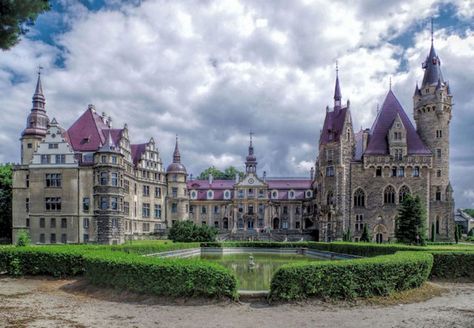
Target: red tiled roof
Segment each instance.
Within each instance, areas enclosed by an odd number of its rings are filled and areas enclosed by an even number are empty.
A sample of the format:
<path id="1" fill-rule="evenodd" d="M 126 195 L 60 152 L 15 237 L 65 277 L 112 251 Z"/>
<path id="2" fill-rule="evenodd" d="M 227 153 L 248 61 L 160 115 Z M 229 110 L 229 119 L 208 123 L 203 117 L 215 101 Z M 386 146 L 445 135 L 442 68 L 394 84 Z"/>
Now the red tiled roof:
<path id="1" fill-rule="evenodd" d="M 105 136 L 103 130 L 108 130 L 109 128 L 103 121 L 101 117 L 90 108 L 83 113 L 79 119 L 74 122 L 67 132 L 69 139 L 71 145 L 75 151 L 96 151 L 105 140 Z"/>
<path id="2" fill-rule="evenodd" d="M 342 108 L 336 108 L 332 111 L 326 113 L 325 122 L 324 120 L 323 129 L 320 138 L 320 144 L 322 145 L 331 142 L 339 141 L 341 135 L 343 131 L 342 132 L 347 111 L 347 106 Z M 328 134 L 332 133 L 332 139 L 331 141 Z"/>
<path id="3" fill-rule="evenodd" d="M 131 154 L 134 165 L 137 165 L 138 162 L 141 158 L 146 149 L 147 143 L 143 143 L 141 144 L 132 144 L 130 145 L 131 149 Z"/>
<path id="4" fill-rule="evenodd" d="M 407 150 L 410 155 L 416 154 L 419 155 L 430 155 L 431 151 L 427 147 L 420 138 L 403 108 L 391 90 L 390 90 L 387 95 L 380 111 L 374 123 L 370 133 L 368 145 L 364 154 L 375 155 L 385 155 L 389 154 L 387 138 L 388 133 L 398 113 L 407 132 Z"/>

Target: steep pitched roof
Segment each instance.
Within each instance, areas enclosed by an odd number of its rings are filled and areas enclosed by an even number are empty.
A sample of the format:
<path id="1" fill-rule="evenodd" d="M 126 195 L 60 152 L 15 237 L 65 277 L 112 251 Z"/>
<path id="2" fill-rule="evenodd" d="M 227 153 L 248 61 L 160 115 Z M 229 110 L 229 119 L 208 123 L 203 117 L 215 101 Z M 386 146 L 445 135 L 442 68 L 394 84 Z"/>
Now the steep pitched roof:
<path id="1" fill-rule="evenodd" d="M 105 141 L 106 137 L 105 131 L 109 130 L 109 126 L 105 124 L 100 116 L 92 109 L 88 108 L 73 124 L 67 131 L 71 145 L 75 151 L 96 151 Z"/>
<path id="2" fill-rule="evenodd" d="M 432 42 L 430 52 L 422 66 L 425 70 L 423 79 L 422 86 L 423 87 L 427 85 L 433 85 L 439 82 L 437 81 L 444 82 L 442 73 L 440 68 L 441 64 L 440 60 L 436 52 Z"/>
<path id="3" fill-rule="evenodd" d="M 423 142 L 419 136 L 401 105 L 391 90 L 390 90 L 387 95 L 380 111 L 377 116 L 370 133 L 368 145 L 365 154 L 374 155 L 385 155 L 389 154 L 389 149 L 387 139 L 388 133 L 398 113 L 407 132 L 407 150 L 409 155 L 429 155 L 432 153 L 429 149 Z"/>
<path id="4" fill-rule="evenodd" d="M 339 141 L 341 135 L 343 131 L 344 124 L 347 112 L 347 106 L 342 108 L 337 108 L 332 111 L 326 113 L 325 122 L 324 120 L 323 128 L 320 139 L 320 145 L 325 144 L 329 142 Z M 332 132 L 332 141 L 329 136 Z"/>
<path id="5" fill-rule="evenodd" d="M 143 143 L 141 144 L 132 144 L 130 145 L 131 151 L 131 155 L 134 165 L 137 165 L 138 162 L 145 151 L 146 149 L 147 143 Z"/>

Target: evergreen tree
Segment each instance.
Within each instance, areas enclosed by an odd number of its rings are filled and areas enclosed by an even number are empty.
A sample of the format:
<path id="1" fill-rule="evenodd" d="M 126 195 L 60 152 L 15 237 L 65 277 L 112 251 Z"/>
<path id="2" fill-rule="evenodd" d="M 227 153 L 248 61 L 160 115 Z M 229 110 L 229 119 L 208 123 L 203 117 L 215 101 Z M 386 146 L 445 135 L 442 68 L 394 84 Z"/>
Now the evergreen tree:
<path id="1" fill-rule="evenodd" d="M 455 227 L 455 231 L 454 236 L 455 234 L 455 239 L 456 245 L 459 241 L 459 227 L 457 224 Z"/>
<path id="2" fill-rule="evenodd" d="M 436 240 L 436 236 L 435 225 L 436 224 L 432 223 L 431 232 L 431 242 L 435 242 Z"/>
<path id="3" fill-rule="evenodd" d="M 0 167 L 0 239 L 5 238 L 10 240 L 11 236 L 12 228 L 12 164 L 2 164 Z"/>
<path id="4" fill-rule="evenodd" d="M 367 224 L 365 224 L 363 230 L 360 240 L 362 242 L 370 242 L 370 237 L 368 229 Z"/>
<path id="5" fill-rule="evenodd" d="M 208 179 L 211 173 L 214 179 L 223 180 L 231 180 L 235 179 L 235 175 L 238 174 L 242 178 L 244 174 L 240 171 L 235 168 L 236 167 L 231 166 L 222 171 L 217 168 L 213 166 L 211 166 L 200 173 L 197 178 L 199 180 L 204 180 Z"/>
<path id="6" fill-rule="evenodd" d="M 396 226 L 395 235 L 398 241 L 407 244 L 417 244 L 424 245 L 426 242 L 426 228 L 425 224 L 426 220 L 426 215 L 419 196 L 406 195 L 398 211 L 397 225 Z"/>

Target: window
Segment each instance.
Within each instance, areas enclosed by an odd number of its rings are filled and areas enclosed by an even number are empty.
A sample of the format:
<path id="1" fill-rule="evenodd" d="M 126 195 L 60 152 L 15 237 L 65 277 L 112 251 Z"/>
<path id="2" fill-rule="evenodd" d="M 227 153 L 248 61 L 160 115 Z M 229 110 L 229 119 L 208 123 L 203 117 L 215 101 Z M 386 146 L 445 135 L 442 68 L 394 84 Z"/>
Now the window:
<path id="1" fill-rule="evenodd" d="M 395 189 L 392 187 L 394 186 L 387 186 L 384 191 L 384 204 L 395 204 Z"/>
<path id="2" fill-rule="evenodd" d="M 61 234 L 61 243 L 66 244 L 67 242 L 67 234 L 63 234 L 65 233 Z"/>
<path id="3" fill-rule="evenodd" d="M 40 218 L 39 224 L 40 228 L 45 228 L 45 218 Z"/>
<path id="4" fill-rule="evenodd" d="M 176 198 L 177 196 L 178 198 L 178 189 L 177 187 L 173 187 L 172 190 L 172 197 Z"/>
<path id="5" fill-rule="evenodd" d="M 189 211 L 192 215 L 194 212 L 194 207 L 196 206 L 192 205 L 191 205 L 189 209 Z"/>
<path id="6" fill-rule="evenodd" d="M 90 223 L 89 218 L 84 218 L 83 221 L 83 229 L 89 229 L 89 227 Z"/>
<path id="7" fill-rule="evenodd" d="M 300 229 L 301 226 L 300 221 L 296 221 L 295 223 L 295 227 L 296 229 Z"/>
<path id="8" fill-rule="evenodd" d="M 112 164 L 117 164 L 117 155 L 116 157 L 115 155 L 111 157 L 111 160 Z"/>
<path id="9" fill-rule="evenodd" d="M 355 229 L 357 231 L 362 231 L 363 229 L 363 215 L 361 214 L 356 214 Z"/>
<path id="10" fill-rule="evenodd" d="M 108 183 L 108 173 L 106 172 L 101 172 L 100 175 L 100 185 L 107 185 Z"/>
<path id="11" fill-rule="evenodd" d="M 173 174 L 172 178 L 175 183 L 177 180 L 177 174 Z"/>
<path id="12" fill-rule="evenodd" d="M 129 183 L 130 185 L 129 180 L 125 179 L 124 179 L 124 188 L 126 193 L 129 193 L 130 190 Z"/>
<path id="13" fill-rule="evenodd" d="M 107 163 L 107 157 L 104 155 L 102 155 L 101 158 L 101 163 Z"/>
<path id="14" fill-rule="evenodd" d="M 61 187 L 61 174 L 46 174 L 45 177 L 46 187 L 50 187 L 52 188 L 57 187 Z"/>
<path id="15" fill-rule="evenodd" d="M 101 197 L 100 200 L 100 209 L 104 210 L 108 209 L 109 204 L 108 203 L 108 198 L 106 197 Z"/>
<path id="16" fill-rule="evenodd" d="M 31 149 L 32 147 L 32 143 L 28 143 L 27 146 L 28 149 Z"/>
<path id="17" fill-rule="evenodd" d="M 26 218 L 26 227 L 30 227 L 30 219 L 28 218 Z"/>
<path id="18" fill-rule="evenodd" d="M 437 201 L 441 201 L 441 191 L 440 187 L 437 187 L 435 195 L 435 200 Z"/>
<path id="19" fill-rule="evenodd" d="M 56 228 L 56 220 L 55 218 L 51 218 L 50 223 L 50 228 Z"/>
<path id="20" fill-rule="evenodd" d="M 207 211 L 206 206 L 201 206 L 201 214 L 206 214 Z"/>
<path id="21" fill-rule="evenodd" d="M 397 167 L 392 167 L 392 177 L 396 177 L 397 175 Z"/>
<path id="22" fill-rule="evenodd" d="M 118 173 L 113 172 L 112 174 L 111 172 L 111 182 L 112 186 L 118 186 Z"/>
<path id="23" fill-rule="evenodd" d="M 48 211 L 60 211 L 61 209 L 61 198 L 59 197 L 49 197 L 45 198 L 45 209 Z"/>
<path id="24" fill-rule="evenodd" d="M 226 199 L 230 199 L 231 195 L 230 191 L 228 190 L 227 189 L 224 193 L 224 198 Z"/>
<path id="25" fill-rule="evenodd" d="M 118 219 L 116 218 L 112 218 L 112 227 L 113 229 L 117 229 L 118 227 Z"/>
<path id="26" fill-rule="evenodd" d="M 89 242 L 89 235 L 87 234 L 83 234 L 83 239 L 84 243 L 85 243 Z"/>
<path id="27" fill-rule="evenodd" d="M 159 187 L 155 187 L 155 198 L 161 198 L 161 188 Z"/>
<path id="28" fill-rule="evenodd" d="M 26 198 L 25 201 L 25 209 L 28 214 L 29 212 L 30 207 L 29 198 Z"/>
<path id="29" fill-rule="evenodd" d="M 400 177 L 404 177 L 404 167 L 399 167 L 398 169 L 397 176 Z"/>
<path id="30" fill-rule="evenodd" d="M 150 227 L 149 223 L 143 223 L 142 228 L 143 231 L 145 232 L 149 232 L 150 228 Z"/>
<path id="31" fill-rule="evenodd" d="M 253 215 L 254 213 L 254 209 L 253 205 L 248 205 L 248 213 L 249 215 Z"/>
<path id="32" fill-rule="evenodd" d="M 326 167 L 326 176 L 329 177 L 333 177 L 334 175 L 334 168 L 333 166 L 330 166 Z"/>
<path id="33" fill-rule="evenodd" d="M 50 162 L 50 155 L 43 155 L 45 154 L 41 155 L 41 164 L 49 164 Z"/>
<path id="34" fill-rule="evenodd" d="M 61 221 L 61 228 L 66 229 L 67 227 L 67 220 L 66 218 L 62 218 Z"/>
<path id="35" fill-rule="evenodd" d="M 420 170 L 418 166 L 415 166 L 413 169 L 413 177 L 419 177 L 420 175 Z"/>
<path id="36" fill-rule="evenodd" d="M 435 230 L 436 234 L 439 234 L 440 232 L 440 221 L 438 215 L 436 218 L 436 223 Z"/>
<path id="37" fill-rule="evenodd" d="M 172 213 L 176 213 L 178 212 L 177 209 L 177 203 L 172 203 L 171 211 Z"/>
<path id="38" fill-rule="evenodd" d="M 402 138 L 402 132 L 394 132 L 394 140 L 401 140 Z"/>
<path id="39" fill-rule="evenodd" d="M 327 149 L 326 152 L 326 160 L 328 161 L 332 161 L 333 159 L 333 155 L 334 153 L 333 149 Z"/>
<path id="40" fill-rule="evenodd" d="M 84 199 L 83 197 L 82 208 L 83 212 L 88 213 L 90 208 L 90 198 L 86 197 Z"/>
<path id="41" fill-rule="evenodd" d="M 244 191 L 242 190 L 238 190 L 238 198 L 244 198 Z"/>
<path id="42" fill-rule="evenodd" d="M 287 206 L 283 206 L 283 214 L 288 214 L 288 207 Z"/>
<path id="43" fill-rule="evenodd" d="M 441 170 L 437 170 L 437 177 L 441 177 Z"/>
<path id="44" fill-rule="evenodd" d="M 144 185 L 143 188 L 143 196 L 148 197 L 149 195 L 149 187 L 148 185 Z"/>
<path id="45" fill-rule="evenodd" d="M 376 177 L 382 177 L 382 167 L 377 167 L 376 170 Z"/>
<path id="46" fill-rule="evenodd" d="M 272 197 L 273 199 L 277 199 L 278 197 L 278 192 L 276 191 L 272 191 Z"/>
<path id="47" fill-rule="evenodd" d="M 62 154 L 57 154 L 59 155 L 55 155 L 55 163 L 58 164 L 65 164 L 66 162 L 66 155 Z"/>
<path id="48" fill-rule="evenodd" d="M 395 149 L 394 152 L 394 159 L 400 161 L 403 159 L 403 150 L 401 149 Z"/>
<path id="49" fill-rule="evenodd" d="M 402 203 L 404 200 L 406 196 L 410 194 L 410 189 L 405 185 L 401 187 L 399 191 L 399 203 Z"/>
<path id="50" fill-rule="evenodd" d="M 436 156 L 439 160 L 440 159 L 442 155 L 440 154 L 442 154 L 441 149 L 437 148 L 439 149 L 436 149 Z"/>
<path id="51" fill-rule="evenodd" d="M 113 210 L 117 210 L 118 208 L 118 206 L 117 197 L 111 197 L 111 209 Z"/>
<path id="52" fill-rule="evenodd" d="M 436 133 L 436 138 L 442 138 L 442 130 L 437 130 Z"/>
<path id="53" fill-rule="evenodd" d="M 334 199 L 333 192 L 331 191 L 329 191 L 327 195 L 327 205 L 334 205 Z"/>
<path id="54" fill-rule="evenodd" d="M 159 204 L 155 204 L 154 207 L 154 217 L 159 219 L 160 217 L 161 219 L 161 205 Z"/>
<path id="55" fill-rule="evenodd" d="M 354 207 L 364 207 L 365 205 L 365 195 L 364 191 L 360 188 L 359 188 L 355 191 L 354 196 Z"/>
<path id="56" fill-rule="evenodd" d="M 214 221 L 214 226 L 217 230 L 219 227 L 219 222 L 218 221 Z"/>
<path id="57" fill-rule="evenodd" d="M 56 243 L 56 235 L 55 233 L 51 233 L 50 236 L 50 243 Z"/>
<path id="58" fill-rule="evenodd" d="M 238 206 L 238 211 L 239 213 L 243 213 L 243 206 L 244 205 L 240 204 Z"/>
<path id="59" fill-rule="evenodd" d="M 289 197 L 290 199 L 294 199 L 295 195 L 294 191 L 290 191 L 289 193 Z"/>
<path id="60" fill-rule="evenodd" d="M 220 211 L 220 210 L 219 206 L 215 205 L 214 208 L 214 214 L 218 214 Z"/>
<path id="61" fill-rule="evenodd" d="M 124 213 L 125 215 L 129 215 L 130 211 L 129 206 L 129 202 L 124 202 Z"/>
<path id="62" fill-rule="evenodd" d="M 25 180 L 26 186 L 28 189 L 29 187 L 29 174 L 27 174 L 26 177 L 26 182 Z"/>
<path id="63" fill-rule="evenodd" d="M 148 203 L 143 203 L 142 210 L 142 217 L 148 218 L 149 216 L 150 218 L 150 204 Z"/>
<path id="64" fill-rule="evenodd" d="M 44 244 L 45 242 L 45 234 L 43 233 L 41 233 L 39 237 L 39 242 Z"/>

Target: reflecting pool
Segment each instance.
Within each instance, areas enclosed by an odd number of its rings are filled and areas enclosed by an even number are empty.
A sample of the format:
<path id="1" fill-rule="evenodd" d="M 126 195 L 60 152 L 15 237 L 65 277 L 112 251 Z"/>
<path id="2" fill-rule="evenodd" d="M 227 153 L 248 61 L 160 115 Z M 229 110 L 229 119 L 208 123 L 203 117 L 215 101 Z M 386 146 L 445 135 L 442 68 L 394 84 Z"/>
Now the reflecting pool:
<path id="1" fill-rule="evenodd" d="M 279 254 L 257 253 L 241 253 L 237 254 L 201 254 L 201 259 L 218 263 L 232 270 L 235 274 L 238 280 L 238 289 L 242 290 L 261 291 L 270 289 L 270 281 L 275 271 L 281 266 L 285 264 L 299 262 L 308 262 L 321 261 L 326 259 L 305 257 L 304 255 L 290 254 Z"/>

